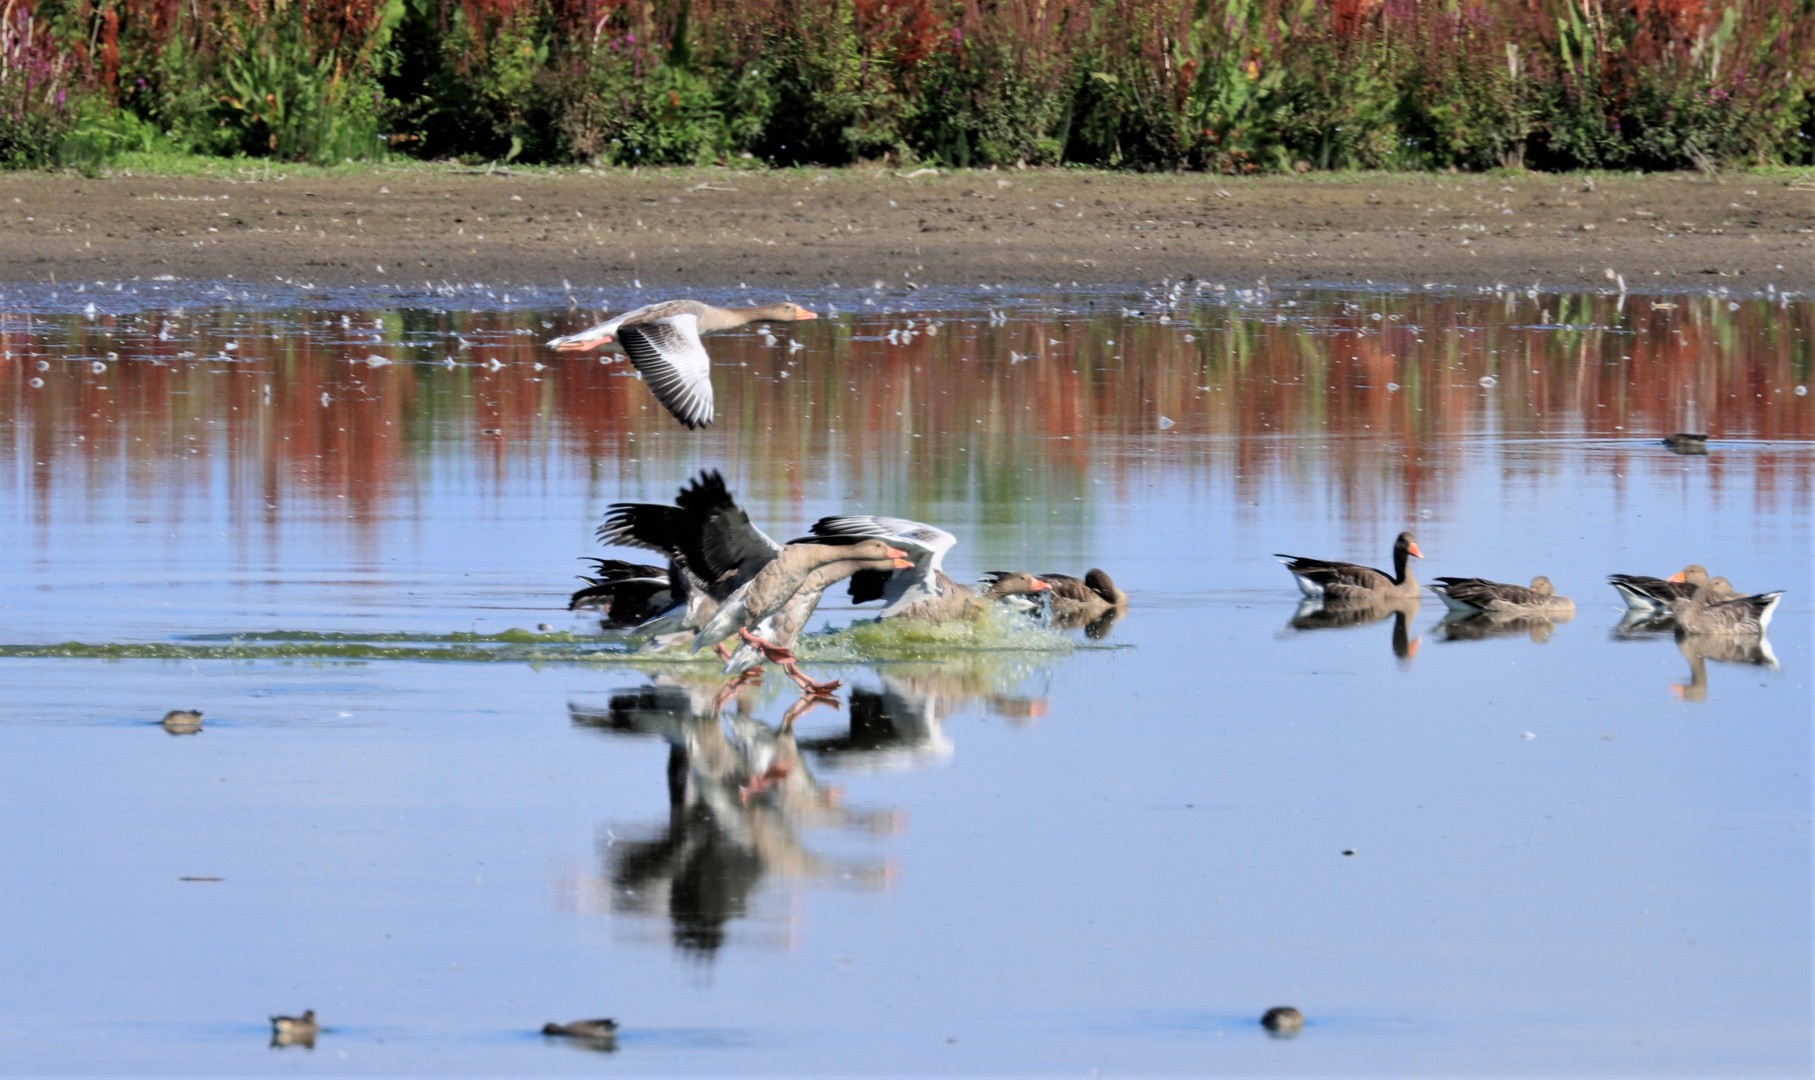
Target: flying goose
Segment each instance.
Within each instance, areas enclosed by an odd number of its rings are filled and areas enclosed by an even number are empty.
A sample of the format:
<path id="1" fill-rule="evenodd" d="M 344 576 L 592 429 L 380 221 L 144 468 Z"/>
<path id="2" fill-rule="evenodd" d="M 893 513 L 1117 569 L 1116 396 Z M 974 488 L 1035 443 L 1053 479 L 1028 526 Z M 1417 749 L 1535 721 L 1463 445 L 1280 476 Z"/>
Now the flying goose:
<path id="1" fill-rule="evenodd" d="M 1572 615 L 1575 607 L 1569 598 L 1557 596 L 1547 576 L 1533 577 L 1529 588 L 1477 578 L 1439 577 L 1430 588 L 1441 597 L 1450 611 L 1468 613 Z"/>
<path id="2" fill-rule="evenodd" d="M 630 311 L 580 332 L 556 338 L 546 343 L 555 350 L 566 352 L 587 351 L 619 339 L 631 361 L 660 403 L 684 426 L 693 431 L 714 421 L 714 398 L 710 375 L 710 359 L 700 338 L 704 335 L 735 329 L 756 321 L 800 321 L 816 319 L 817 314 L 787 301 L 753 308 L 725 309 L 688 299 L 654 304 Z"/>
<path id="3" fill-rule="evenodd" d="M 1393 551 L 1394 574 L 1390 576 L 1379 570 L 1355 564 L 1276 554 L 1276 558 L 1286 565 L 1306 597 L 1330 604 L 1372 604 L 1395 599 L 1418 599 L 1421 595 L 1420 586 L 1407 569 L 1407 556 L 1423 558 L 1414 537 L 1408 532 L 1402 532 L 1396 539 Z"/>

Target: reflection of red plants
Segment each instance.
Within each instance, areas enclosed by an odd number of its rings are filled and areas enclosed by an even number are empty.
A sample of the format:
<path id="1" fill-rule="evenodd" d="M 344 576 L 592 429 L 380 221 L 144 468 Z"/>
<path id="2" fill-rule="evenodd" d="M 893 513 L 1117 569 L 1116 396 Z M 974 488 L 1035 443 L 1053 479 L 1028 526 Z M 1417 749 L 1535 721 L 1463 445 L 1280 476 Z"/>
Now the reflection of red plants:
<path id="1" fill-rule="evenodd" d="M 1676 429 L 1774 442 L 1815 439 L 1815 401 L 1792 394 L 1815 308 L 1687 301 L 1669 312 L 1581 297 L 1568 321 L 1609 330 L 1537 331 L 1530 302 L 1494 316 L 1477 301 L 1422 297 L 1369 298 L 1367 314 L 1328 316 L 1309 323 L 1225 320 L 1218 309 L 1169 326 L 1108 316 L 1017 319 L 1002 327 L 954 316 L 930 336 L 922 312 L 906 344 L 854 340 L 834 323 L 791 328 L 810 352 L 765 347 L 755 335 L 714 339 L 720 424 L 697 435 L 679 429 L 622 362 L 548 354 L 538 314 L 447 315 L 411 328 L 410 340 L 467 336 L 469 365 L 446 369 L 441 349 L 378 346 L 395 362 L 376 368 L 362 362 L 376 346 L 344 343 L 338 315 L 183 326 L 186 341 L 157 341 L 161 314 L 138 320 L 10 319 L 0 337 L 0 410 L 17 421 L 0 429 L 0 451 L 27 462 L 39 504 L 60 484 L 91 485 L 116 472 L 138 496 L 203 501 L 223 474 L 235 516 L 272 518 L 312 506 L 369 531 L 423 482 L 432 461 L 469 463 L 482 490 L 500 489 L 533 463 L 590 474 L 679 476 L 703 461 L 742 462 L 756 498 L 793 503 L 834 470 L 858 484 L 899 492 L 902 505 L 979 500 L 1011 516 L 1026 510 L 1020 493 L 1113 498 L 1159 468 L 1184 467 L 1253 501 L 1270 488 L 1322 474 L 1346 514 L 1358 520 L 1441 501 L 1461 467 L 1451 449 L 1464 437 L 1586 435 L 1611 440 L 1593 467 L 1619 473 L 1673 464 L 1646 442 Z M 1766 501 L 1785 491 L 1807 504 L 1815 455 L 1768 449 L 1709 469 L 1717 488 L 1742 470 Z M 904 328 L 909 316 L 870 315 L 851 324 L 858 337 Z M 216 351 L 227 338 L 239 342 L 238 362 L 178 359 L 176 351 Z M 123 356 L 98 374 L 64 356 Z M 1551 457 L 1507 463 L 1534 476 L 1557 467 Z"/>

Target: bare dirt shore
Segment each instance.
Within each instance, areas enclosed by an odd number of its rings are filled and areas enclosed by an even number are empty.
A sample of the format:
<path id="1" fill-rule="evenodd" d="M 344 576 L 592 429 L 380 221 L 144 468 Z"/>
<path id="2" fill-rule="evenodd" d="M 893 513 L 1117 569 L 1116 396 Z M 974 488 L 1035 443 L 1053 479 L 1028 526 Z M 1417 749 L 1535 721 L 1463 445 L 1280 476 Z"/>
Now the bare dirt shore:
<path id="1" fill-rule="evenodd" d="M 0 282 L 102 280 L 169 275 L 184 279 L 295 279 L 331 286 L 456 282 L 723 287 L 810 288 L 908 280 L 921 285 L 1085 285 L 1157 281 L 1162 277 L 1386 286 L 1532 284 L 1561 289 L 1606 286 L 1611 269 L 1635 292 L 1709 288 L 1815 290 L 1815 183 L 1787 176 L 1376 175 L 1239 178 L 1199 175 L 1130 175 L 1058 170 L 902 174 L 878 170 L 735 171 L 720 169 L 494 174 L 419 166 L 267 180 L 25 174 L 0 175 Z"/>

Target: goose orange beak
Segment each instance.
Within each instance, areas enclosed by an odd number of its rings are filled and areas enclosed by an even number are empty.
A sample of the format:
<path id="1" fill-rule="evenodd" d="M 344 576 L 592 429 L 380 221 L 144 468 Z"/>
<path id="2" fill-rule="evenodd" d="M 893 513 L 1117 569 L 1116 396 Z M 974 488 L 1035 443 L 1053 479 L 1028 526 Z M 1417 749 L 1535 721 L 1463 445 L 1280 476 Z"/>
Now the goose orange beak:
<path id="1" fill-rule="evenodd" d="M 903 569 L 910 568 L 914 565 L 911 560 L 904 557 L 894 557 L 892 561 L 893 566 L 898 569 Z"/>
<path id="2" fill-rule="evenodd" d="M 1412 556 L 1422 559 L 1422 554 L 1417 544 L 1413 543 L 1408 545 L 1407 552 Z"/>
<path id="3" fill-rule="evenodd" d="M 794 307 L 796 321 L 803 321 L 814 320 L 819 317 L 815 312 L 802 308 L 797 305 Z"/>
<path id="4" fill-rule="evenodd" d="M 1034 579 L 1030 588 L 1031 592 L 1036 593 L 1042 591 L 1050 591 L 1051 587 L 1049 583 L 1036 578 Z"/>
<path id="5" fill-rule="evenodd" d="M 885 557 L 893 559 L 902 559 L 907 557 L 904 551 L 889 546 L 885 546 Z"/>
<path id="6" fill-rule="evenodd" d="M 1680 571 L 1664 580 L 1668 582 L 1675 583 L 1682 583 L 1686 581 L 1685 573 Z"/>

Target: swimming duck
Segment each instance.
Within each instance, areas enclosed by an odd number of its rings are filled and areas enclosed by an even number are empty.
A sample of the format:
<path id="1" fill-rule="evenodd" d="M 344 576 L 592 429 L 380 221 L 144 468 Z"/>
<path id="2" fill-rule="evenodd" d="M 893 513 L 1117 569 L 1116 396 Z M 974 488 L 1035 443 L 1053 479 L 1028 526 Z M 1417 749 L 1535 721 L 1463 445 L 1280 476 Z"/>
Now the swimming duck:
<path id="1" fill-rule="evenodd" d="M 558 337 L 546 343 L 555 350 L 567 352 L 588 351 L 620 338 L 626 353 L 660 403 L 684 426 L 693 431 L 714 421 L 714 396 L 710 376 L 710 359 L 701 340 L 701 336 L 735 329 L 757 321 L 800 321 L 817 319 L 816 313 L 787 302 L 749 308 L 724 309 L 688 299 L 646 305 L 575 334 Z"/>
<path id="2" fill-rule="evenodd" d="M 1285 564 L 1306 597 L 1329 604 L 1369 604 L 1398 599 L 1418 599 L 1421 595 L 1420 586 L 1408 571 L 1407 557 L 1423 558 L 1414 537 L 1408 532 L 1401 532 L 1396 539 L 1393 551 L 1394 574 L 1390 576 L 1379 570 L 1355 564 L 1276 554 L 1276 558 Z"/>
<path id="3" fill-rule="evenodd" d="M 193 734 L 201 731 L 203 714 L 197 710 L 169 710 L 160 722 L 168 734 L 176 735 Z"/>
<path id="4" fill-rule="evenodd" d="M 1706 434 L 1684 433 L 1674 433 L 1665 437 L 1661 442 L 1665 447 L 1675 453 L 1685 455 L 1706 455 L 1708 451 Z"/>
<path id="5" fill-rule="evenodd" d="M 1261 1024 L 1268 1032 L 1276 1037 L 1291 1037 L 1297 1035 L 1303 1028 L 1303 1016 L 1299 1009 L 1289 1006 L 1277 1006 L 1268 1009 L 1261 1019 Z"/>
<path id="6" fill-rule="evenodd" d="M 585 1039 L 614 1039 L 618 1026 L 615 1020 L 608 1018 L 580 1020 L 565 1024 L 549 1022 L 541 1030 L 542 1035 L 570 1037 Z"/>
<path id="7" fill-rule="evenodd" d="M 1471 613 L 1573 615 L 1574 605 L 1570 598 L 1557 596 L 1549 579 L 1544 576 L 1533 577 L 1529 587 L 1525 587 L 1475 578 L 1439 577 L 1430 588 L 1441 597 L 1451 611 Z"/>
<path id="8" fill-rule="evenodd" d="M 316 1037 L 321 1031 L 312 1009 L 303 1011 L 300 1017 L 274 1015 L 269 1018 L 272 1026 L 272 1046 L 300 1045 L 312 1049 Z"/>

